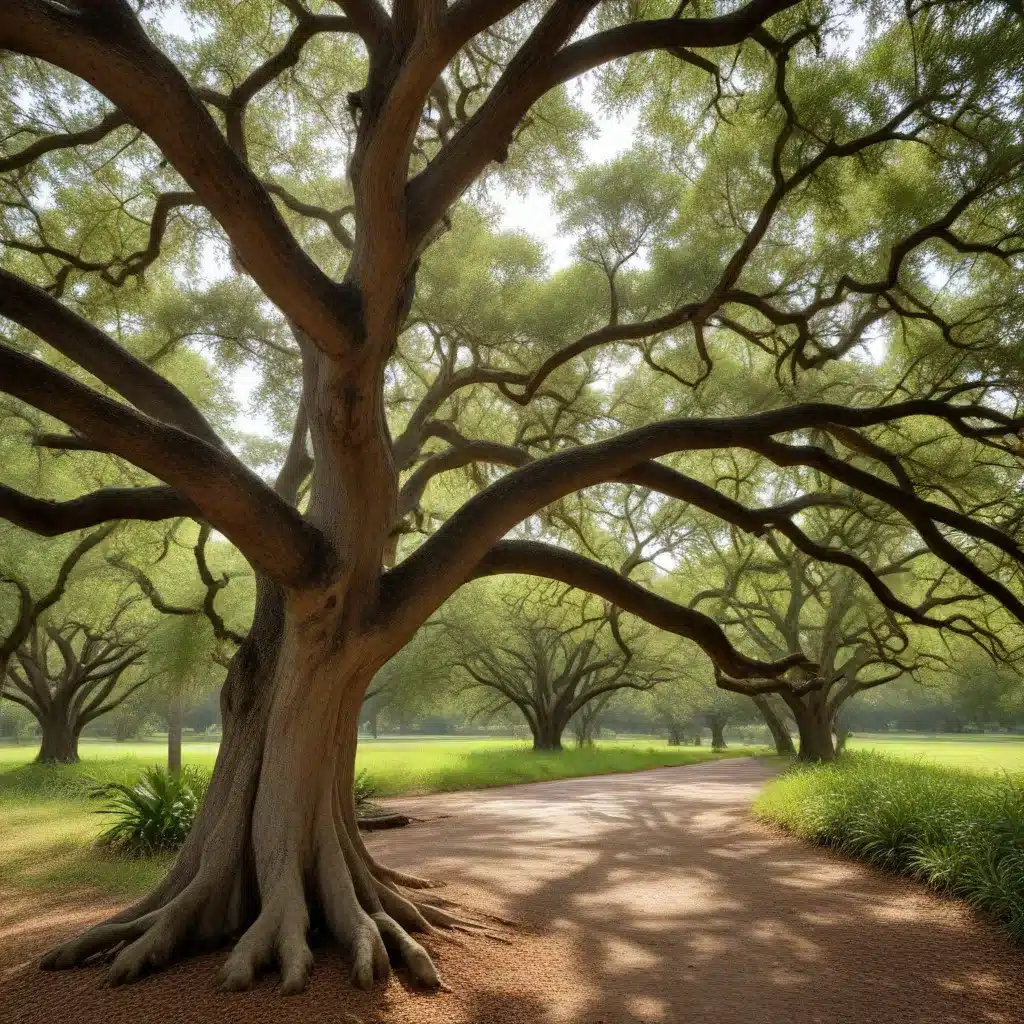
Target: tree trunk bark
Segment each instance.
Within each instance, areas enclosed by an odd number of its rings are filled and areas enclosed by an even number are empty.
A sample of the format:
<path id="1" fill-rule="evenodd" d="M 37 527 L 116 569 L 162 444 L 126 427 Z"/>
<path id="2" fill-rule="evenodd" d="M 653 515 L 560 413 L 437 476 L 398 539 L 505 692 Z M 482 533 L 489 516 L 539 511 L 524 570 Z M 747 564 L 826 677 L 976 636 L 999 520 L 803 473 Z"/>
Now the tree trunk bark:
<path id="1" fill-rule="evenodd" d="M 788 698 L 784 693 L 788 705 L 794 713 L 799 732 L 799 761 L 812 763 L 834 761 L 836 756 L 832 732 L 832 725 L 828 712 L 825 696 L 819 691 L 814 691 L 804 696 Z"/>
<path id="2" fill-rule="evenodd" d="M 184 711 L 184 696 L 180 693 L 173 693 L 170 698 L 167 718 L 168 724 L 168 773 L 174 777 L 180 776 L 182 763 L 182 738 Z"/>
<path id="3" fill-rule="evenodd" d="M 724 730 L 726 723 L 726 719 L 716 715 L 709 717 L 709 724 L 712 734 L 712 749 L 718 751 L 727 749 L 727 746 L 724 735 Z"/>
<path id="4" fill-rule="evenodd" d="M 795 748 L 788 729 L 772 707 L 770 702 L 764 695 L 755 695 L 752 699 L 766 723 L 770 731 L 778 754 L 795 754 Z"/>
<path id="5" fill-rule="evenodd" d="M 126 982 L 165 963 L 184 946 L 221 943 L 241 934 L 220 975 L 225 989 L 250 988 L 262 967 L 277 962 L 283 994 L 304 990 L 313 963 L 307 937 L 311 914 L 321 921 L 348 956 L 353 984 L 366 989 L 387 976 L 390 956 L 405 965 L 414 981 L 434 989 L 441 983 L 427 952 L 409 933 L 474 924 L 398 890 L 434 884 L 384 867 L 371 858 L 359 835 L 353 795 L 355 753 L 363 695 L 373 675 L 392 653 L 378 633 L 352 634 L 337 642 L 337 617 L 323 614 L 342 602 L 329 590 L 284 601 L 277 591 L 260 579 L 254 625 L 230 667 L 221 696 L 224 731 L 211 785 L 190 835 L 166 878 L 137 904 L 45 956 L 43 968 L 68 968 L 94 955 L 122 946 L 109 968 L 110 983 Z"/>
<path id="6" fill-rule="evenodd" d="M 562 751 L 562 746 L 561 738 L 564 727 L 559 727 L 558 723 L 548 719 L 542 719 L 539 715 L 536 726 L 533 730 L 533 750 L 538 751 Z"/>
<path id="7" fill-rule="evenodd" d="M 79 759 L 78 748 L 79 732 L 69 720 L 65 709 L 58 706 L 45 716 L 37 718 L 41 731 L 41 744 L 36 763 L 77 763 Z"/>

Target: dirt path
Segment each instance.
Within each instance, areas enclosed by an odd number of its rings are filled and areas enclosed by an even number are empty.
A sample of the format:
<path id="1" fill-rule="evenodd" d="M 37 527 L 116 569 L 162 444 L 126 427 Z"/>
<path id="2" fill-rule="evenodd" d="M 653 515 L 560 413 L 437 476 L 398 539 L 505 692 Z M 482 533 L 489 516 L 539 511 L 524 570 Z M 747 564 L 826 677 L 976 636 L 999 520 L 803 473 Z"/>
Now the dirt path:
<path id="1" fill-rule="evenodd" d="M 397 801 L 396 805 L 430 821 L 371 839 L 376 853 L 392 864 L 450 880 L 445 895 L 522 922 L 508 945 L 477 938 L 441 938 L 428 941 L 453 992 L 430 997 L 408 992 L 394 979 L 385 993 L 355 994 L 345 979 L 344 965 L 329 949 L 320 951 L 310 991 L 288 1000 L 275 996 L 270 977 L 254 993 L 217 994 L 214 977 L 223 953 L 195 959 L 129 988 L 105 990 L 95 968 L 46 976 L 25 960 L 96 912 L 69 899 L 63 912 L 51 899 L 34 927 L 25 924 L 24 900 L 0 903 L 0 1020 L 8 1024 L 206 1024 L 354 1024 L 684 1024 L 937 1024 L 1024 1023 L 1024 955 L 954 902 L 937 899 L 918 887 L 770 833 L 750 821 L 746 806 L 774 769 L 761 761 L 736 760 L 629 775 L 575 780 Z"/>

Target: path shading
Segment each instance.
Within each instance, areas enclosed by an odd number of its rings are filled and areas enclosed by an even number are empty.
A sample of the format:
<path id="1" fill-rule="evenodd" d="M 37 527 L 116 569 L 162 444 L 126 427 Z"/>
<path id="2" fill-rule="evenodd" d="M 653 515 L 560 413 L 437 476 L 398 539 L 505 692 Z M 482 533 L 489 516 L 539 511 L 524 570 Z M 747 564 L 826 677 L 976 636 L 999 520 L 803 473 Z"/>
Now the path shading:
<path id="1" fill-rule="evenodd" d="M 311 987 L 303 996 L 284 999 L 273 994 L 273 975 L 251 994 L 219 994 L 214 979 L 224 953 L 196 957 L 128 988 L 105 989 L 97 968 L 43 975 L 29 959 L 100 912 L 68 894 L 63 913 L 51 898 L 34 924 L 25 911 L 23 894 L 0 903 L 0 1021 L 22 1024 L 71 1021 L 87 1024 L 171 1024 L 255 1022 L 326 1024 L 703 1024 L 1024 1024 L 1024 954 L 962 906 L 901 880 L 774 833 L 751 821 L 748 804 L 777 769 L 771 762 L 743 759 L 643 772 L 393 801 L 393 805 L 426 820 L 402 831 L 370 837 L 370 846 L 385 863 L 448 880 L 443 896 L 519 922 L 507 944 L 472 936 L 428 938 L 450 992 L 432 996 L 407 991 L 398 977 L 383 991 L 367 994 L 352 991 L 341 959 L 330 949 L 318 950 Z"/>

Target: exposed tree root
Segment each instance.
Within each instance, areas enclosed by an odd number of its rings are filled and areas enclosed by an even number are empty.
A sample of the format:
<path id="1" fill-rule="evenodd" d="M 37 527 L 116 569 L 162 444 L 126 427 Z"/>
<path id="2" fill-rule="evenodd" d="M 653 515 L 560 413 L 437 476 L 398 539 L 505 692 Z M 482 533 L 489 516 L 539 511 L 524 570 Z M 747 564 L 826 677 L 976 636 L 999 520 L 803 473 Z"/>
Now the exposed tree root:
<path id="1" fill-rule="evenodd" d="M 309 941 L 310 907 L 317 907 L 330 935 L 348 954 L 352 984 L 365 990 L 387 979 L 392 963 L 405 969 L 413 983 L 431 991 L 445 987 L 427 950 L 411 936 L 443 929 L 508 941 L 481 921 L 452 912 L 456 904 L 441 897 L 420 900 L 399 890 L 398 879 L 411 879 L 415 891 L 437 885 L 385 867 L 361 853 L 336 803 L 332 813 L 319 814 L 312 868 L 305 883 L 298 864 L 278 874 L 275 887 L 263 897 L 261 909 L 237 941 L 218 976 L 223 990 L 236 991 L 252 988 L 263 970 L 276 966 L 280 972 L 280 993 L 289 995 L 306 989 L 314 963 Z M 242 876 L 224 872 L 235 860 L 222 852 L 215 863 L 203 856 L 199 869 L 185 885 L 161 886 L 166 903 L 150 910 L 151 897 L 45 955 L 40 965 L 46 969 L 70 968 L 105 954 L 115 954 L 106 977 L 111 986 L 131 982 L 149 971 L 164 967 L 173 956 L 196 943 L 225 942 L 230 936 L 224 922 L 237 919 Z"/>
<path id="2" fill-rule="evenodd" d="M 464 909 L 461 904 L 437 893 L 432 893 L 429 898 L 425 897 L 418 902 L 418 906 L 431 906 L 437 909 L 445 908 L 459 910 Z M 483 918 L 511 929 L 518 928 L 519 922 L 493 913 L 474 908 L 471 912 L 476 918 Z"/>
<path id="3" fill-rule="evenodd" d="M 407 889 L 420 890 L 433 889 L 443 887 L 443 882 L 408 874 L 381 864 L 371 855 L 358 835 L 353 839 L 361 858 L 369 871 L 374 878 L 382 882 L 397 885 Z"/>
<path id="4" fill-rule="evenodd" d="M 363 816 L 358 819 L 358 827 L 364 831 L 371 831 L 384 830 L 407 826 L 414 820 L 407 815 L 398 812 L 375 815 Z"/>

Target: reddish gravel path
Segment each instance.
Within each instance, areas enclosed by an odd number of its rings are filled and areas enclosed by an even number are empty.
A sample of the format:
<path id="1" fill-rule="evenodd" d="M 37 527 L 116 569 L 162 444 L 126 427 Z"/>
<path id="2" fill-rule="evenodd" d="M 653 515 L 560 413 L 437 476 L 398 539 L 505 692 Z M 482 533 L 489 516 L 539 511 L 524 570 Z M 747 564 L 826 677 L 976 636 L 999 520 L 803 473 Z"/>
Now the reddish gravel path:
<path id="1" fill-rule="evenodd" d="M 5 1024 L 264 1024 L 651 1024 L 975 1024 L 1024 1022 L 1024 955 L 956 903 L 932 897 L 921 888 L 768 832 L 750 821 L 746 805 L 775 769 L 755 760 L 731 760 L 690 767 L 397 801 L 399 806 L 429 821 L 372 839 L 374 849 L 387 863 L 449 879 L 445 895 L 522 922 L 508 945 L 481 938 L 438 938 L 429 942 L 452 993 L 430 996 L 407 992 L 399 979 L 372 995 L 352 992 L 337 954 L 322 949 L 308 993 L 286 1000 L 274 994 L 272 977 L 251 994 L 217 994 L 214 977 L 223 953 L 196 958 L 126 989 L 103 989 L 97 969 L 43 975 L 27 959 L 103 911 L 69 895 L 49 901 L 28 925 L 25 898 L 0 893 L 0 1020 Z"/>

